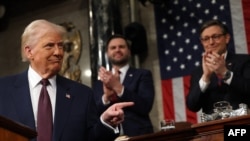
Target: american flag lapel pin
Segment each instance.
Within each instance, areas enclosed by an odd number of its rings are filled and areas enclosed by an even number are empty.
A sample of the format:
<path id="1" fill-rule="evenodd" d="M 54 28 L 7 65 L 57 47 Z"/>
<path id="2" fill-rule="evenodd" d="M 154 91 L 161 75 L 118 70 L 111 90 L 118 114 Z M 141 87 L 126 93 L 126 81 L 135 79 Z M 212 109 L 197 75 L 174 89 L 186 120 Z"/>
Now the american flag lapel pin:
<path id="1" fill-rule="evenodd" d="M 231 69 L 232 67 L 232 63 L 230 61 L 227 65 L 228 69 Z"/>
<path id="2" fill-rule="evenodd" d="M 66 98 L 70 99 L 71 98 L 70 94 L 66 94 Z"/>

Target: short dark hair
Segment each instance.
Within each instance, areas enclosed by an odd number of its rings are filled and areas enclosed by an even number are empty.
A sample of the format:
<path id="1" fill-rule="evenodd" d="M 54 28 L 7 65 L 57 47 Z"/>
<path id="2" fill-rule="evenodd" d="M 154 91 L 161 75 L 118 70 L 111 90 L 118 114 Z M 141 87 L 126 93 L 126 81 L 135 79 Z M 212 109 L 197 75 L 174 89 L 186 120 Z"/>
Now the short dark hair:
<path id="1" fill-rule="evenodd" d="M 223 34 L 229 34 L 229 31 L 227 26 L 220 21 L 218 20 L 210 20 L 202 24 L 202 25 L 200 29 L 200 35 L 201 35 L 203 31 L 207 28 L 211 26 L 219 26 L 222 30 Z"/>
<path id="2" fill-rule="evenodd" d="M 120 34 L 115 34 L 111 35 L 108 39 L 106 43 L 106 47 L 105 45 L 107 51 L 108 47 L 108 46 L 111 40 L 113 39 L 120 38 L 125 40 L 126 44 L 128 47 L 129 50 L 130 48 L 130 44 L 127 38 L 124 36 Z"/>

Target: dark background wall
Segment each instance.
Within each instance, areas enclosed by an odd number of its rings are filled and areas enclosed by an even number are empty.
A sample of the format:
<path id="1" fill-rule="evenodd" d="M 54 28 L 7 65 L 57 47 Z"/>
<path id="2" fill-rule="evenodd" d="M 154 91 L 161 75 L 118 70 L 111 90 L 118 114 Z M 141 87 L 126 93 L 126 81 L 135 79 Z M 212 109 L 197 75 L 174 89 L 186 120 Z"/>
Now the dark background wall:
<path id="1" fill-rule="evenodd" d="M 91 51 L 90 49 L 92 36 L 90 30 L 90 25 L 91 23 L 89 17 L 90 4 L 88 0 L 28 0 L 24 1 L 16 0 L 4 0 L 0 2 L 0 4 L 6 4 L 6 11 L 5 16 L 0 18 L 0 77 L 17 73 L 26 70 L 29 64 L 21 62 L 20 43 L 20 38 L 25 26 L 35 19 L 46 19 L 53 22 L 58 23 L 72 22 L 81 35 L 81 48 L 82 48 L 78 64 L 82 73 L 80 77 L 82 83 L 91 87 L 92 80 L 91 75 L 91 55 Z M 159 130 L 159 125 L 158 121 L 163 118 L 161 92 L 160 73 L 157 53 L 156 40 L 153 5 L 145 2 L 144 6 L 140 1 L 132 0 L 118 0 L 120 13 L 120 21 L 123 33 L 127 26 L 132 22 L 138 22 L 146 29 L 145 31 L 147 38 L 146 42 L 147 44 L 147 55 L 134 55 L 133 59 L 131 64 L 137 67 L 149 69 L 153 72 L 156 94 L 155 102 L 151 114 L 151 118 L 153 122 L 155 130 Z"/>

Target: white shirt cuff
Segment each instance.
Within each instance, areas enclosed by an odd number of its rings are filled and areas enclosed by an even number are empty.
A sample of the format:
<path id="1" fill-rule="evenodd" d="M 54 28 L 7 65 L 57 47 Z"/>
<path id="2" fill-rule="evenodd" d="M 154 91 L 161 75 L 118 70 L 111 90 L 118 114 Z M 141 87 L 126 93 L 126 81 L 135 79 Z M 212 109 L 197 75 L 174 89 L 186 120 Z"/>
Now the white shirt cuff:
<path id="1" fill-rule="evenodd" d="M 101 116 L 100 119 L 102 123 L 103 124 L 114 131 L 115 134 L 118 134 L 119 132 L 119 128 L 117 127 L 115 128 L 111 126 L 105 122 L 104 121 Z"/>
<path id="2" fill-rule="evenodd" d="M 206 82 L 202 80 L 202 77 L 199 81 L 199 85 L 202 92 L 205 92 L 210 82 L 208 83 L 206 83 Z"/>
<path id="3" fill-rule="evenodd" d="M 103 94 L 102 98 L 102 102 L 105 106 L 106 105 L 110 104 L 110 101 L 105 102 L 104 98 L 104 94 Z"/>
<path id="4" fill-rule="evenodd" d="M 222 81 L 225 83 L 229 85 L 230 85 L 233 77 L 233 73 L 234 72 L 230 71 L 231 75 L 230 74 L 230 78 L 225 81 Z"/>
<path id="5" fill-rule="evenodd" d="M 124 87 L 123 85 L 121 93 L 116 95 L 119 97 L 121 97 L 123 95 L 124 91 Z"/>

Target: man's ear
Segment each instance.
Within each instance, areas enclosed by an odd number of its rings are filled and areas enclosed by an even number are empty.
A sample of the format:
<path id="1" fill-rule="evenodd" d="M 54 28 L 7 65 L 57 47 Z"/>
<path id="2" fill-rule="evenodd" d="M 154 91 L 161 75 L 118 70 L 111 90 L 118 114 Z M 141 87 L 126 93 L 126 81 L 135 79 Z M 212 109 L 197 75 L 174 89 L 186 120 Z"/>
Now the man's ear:
<path id="1" fill-rule="evenodd" d="M 228 44 L 230 40 L 230 35 L 228 34 L 224 35 L 226 36 L 226 43 Z"/>
<path id="2" fill-rule="evenodd" d="M 221 55 L 224 60 L 225 58 L 225 53 L 224 53 Z"/>
<path id="3" fill-rule="evenodd" d="M 31 59 L 33 55 L 32 54 L 31 48 L 29 46 L 25 46 L 24 49 L 26 57 L 30 59 L 30 57 Z"/>

